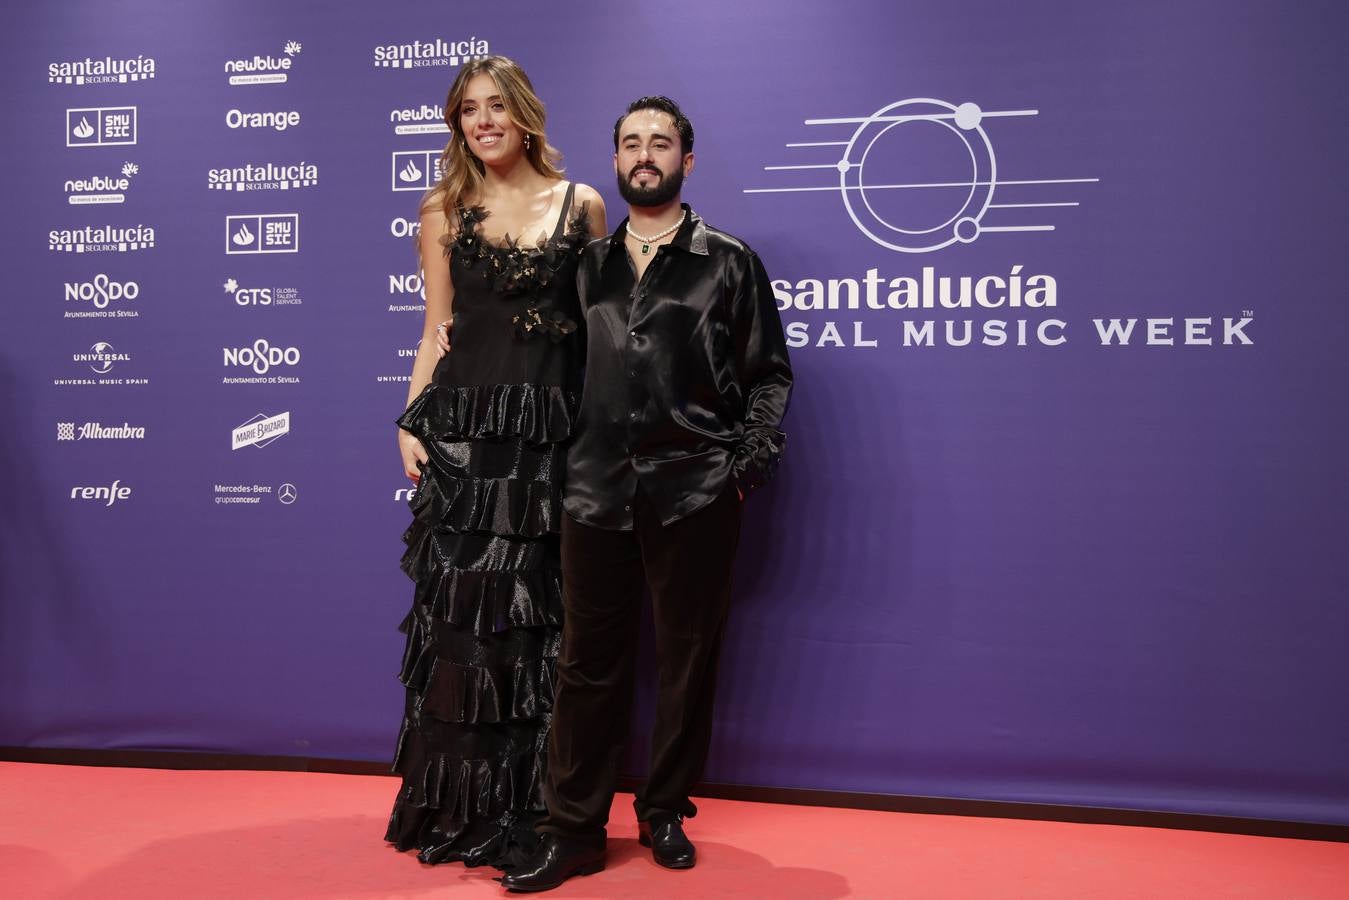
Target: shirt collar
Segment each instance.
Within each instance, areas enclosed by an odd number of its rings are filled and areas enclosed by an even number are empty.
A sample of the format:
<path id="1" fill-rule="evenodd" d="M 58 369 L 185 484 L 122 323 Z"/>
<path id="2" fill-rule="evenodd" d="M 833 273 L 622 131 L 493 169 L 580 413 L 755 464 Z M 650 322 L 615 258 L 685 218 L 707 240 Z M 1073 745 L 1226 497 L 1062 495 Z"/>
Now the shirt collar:
<path id="1" fill-rule="evenodd" d="M 698 255 L 708 256 L 706 227 L 704 222 L 691 208 L 688 204 L 684 203 L 680 206 L 687 216 L 668 246 Z M 622 246 L 628 221 L 626 216 L 611 236 L 605 255 L 606 261 L 609 253 Z"/>

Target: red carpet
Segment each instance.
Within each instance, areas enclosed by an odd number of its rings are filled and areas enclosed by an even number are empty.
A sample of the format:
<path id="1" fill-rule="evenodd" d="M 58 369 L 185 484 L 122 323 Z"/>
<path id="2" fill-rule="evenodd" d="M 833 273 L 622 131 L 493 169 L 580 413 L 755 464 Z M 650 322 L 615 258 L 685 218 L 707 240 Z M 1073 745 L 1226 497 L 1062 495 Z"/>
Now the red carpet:
<path id="1" fill-rule="evenodd" d="M 659 869 L 637 844 L 627 795 L 616 801 L 608 870 L 576 880 L 545 896 L 561 898 L 1002 898 L 1349 898 L 1349 845 L 1155 829 L 869 812 L 710 800 L 699 802 L 701 814 L 688 828 L 700 851 L 698 868 L 681 873 Z M 486 869 L 467 870 L 457 865 L 425 867 L 381 842 L 385 816 L 397 783 L 389 778 L 266 772 L 193 772 L 0 763 L 0 898 L 231 898 L 482 898 L 507 896 Z"/>

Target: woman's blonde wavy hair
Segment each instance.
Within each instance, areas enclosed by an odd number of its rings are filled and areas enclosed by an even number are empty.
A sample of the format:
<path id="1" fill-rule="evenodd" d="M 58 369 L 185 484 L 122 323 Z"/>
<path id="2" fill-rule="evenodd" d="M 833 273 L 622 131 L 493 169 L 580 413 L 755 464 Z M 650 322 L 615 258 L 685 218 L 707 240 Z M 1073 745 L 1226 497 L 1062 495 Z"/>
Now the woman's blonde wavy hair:
<path id="1" fill-rule="evenodd" d="M 450 89 L 444 107 L 445 119 L 452 136 L 441 156 L 442 176 L 435 187 L 423 198 L 422 210 L 441 207 L 452 229 L 456 210 L 464 206 L 466 200 L 479 195 L 484 179 L 484 165 L 469 151 L 465 137 L 459 127 L 459 111 L 469 80 L 480 74 L 487 74 L 493 79 L 512 122 L 530 136 L 529 145 L 523 153 L 537 172 L 551 179 L 562 179 L 561 153 L 547 142 L 545 130 L 546 112 L 528 77 L 518 64 L 504 56 L 495 55 L 467 62 L 462 66 Z"/>

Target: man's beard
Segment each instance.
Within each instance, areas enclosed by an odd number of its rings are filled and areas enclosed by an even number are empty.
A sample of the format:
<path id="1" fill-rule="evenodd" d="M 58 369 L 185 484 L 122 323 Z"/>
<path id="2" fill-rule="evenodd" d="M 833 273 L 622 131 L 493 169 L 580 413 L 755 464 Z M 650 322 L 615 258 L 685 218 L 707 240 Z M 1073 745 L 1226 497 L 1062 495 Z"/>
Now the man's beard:
<path id="1" fill-rule="evenodd" d="M 653 185 L 644 187 L 633 184 L 632 178 L 639 171 L 645 169 L 659 174 L 659 170 L 650 165 L 639 165 L 630 170 L 626 178 L 620 175 L 617 179 L 620 195 L 629 205 L 637 207 L 656 207 L 666 205 L 679 196 L 684 178 L 682 166 L 669 175 L 661 175 L 659 180 Z"/>

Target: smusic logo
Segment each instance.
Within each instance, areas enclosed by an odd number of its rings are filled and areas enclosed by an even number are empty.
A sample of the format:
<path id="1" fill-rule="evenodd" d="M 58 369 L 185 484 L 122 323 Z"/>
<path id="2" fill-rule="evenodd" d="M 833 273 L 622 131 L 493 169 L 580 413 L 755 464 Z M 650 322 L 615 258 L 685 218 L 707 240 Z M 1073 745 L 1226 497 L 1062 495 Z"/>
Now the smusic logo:
<path id="1" fill-rule="evenodd" d="M 394 151 L 391 155 L 391 189 L 396 192 L 409 191 L 426 192 L 435 186 L 442 176 L 440 162 L 441 150 L 427 150 L 425 151 Z"/>
<path id="2" fill-rule="evenodd" d="M 273 84 L 286 82 L 295 57 L 299 55 L 303 46 L 297 41 L 286 41 L 280 57 L 255 55 L 250 59 L 239 59 L 227 61 L 224 67 L 229 76 L 228 83 L 232 86 L 262 84 Z"/>
<path id="3" fill-rule="evenodd" d="M 56 84 L 74 84 L 78 85 L 135 82 L 154 78 L 156 66 L 154 58 L 142 55 L 130 58 L 105 57 L 100 59 L 88 58 L 73 61 L 52 63 L 48 65 L 48 82 Z"/>
<path id="4" fill-rule="evenodd" d="M 120 204 L 125 202 L 125 193 L 131 185 L 131 178 L 139 173 L 139 167 L 135 163 L 127 162 L 121 167 L 120 176 L 97 175 L 90 178 L 65 181 L 65 190 L 69 204 L 74 205 L 105 204 Z"/>
<path id="5" fill-rule="evenodd" d="M 238 215 L 226 217 L 226 254 L 244 254 L 297 253 L 299 249 L 299 213 L 280 214 Z"/>
<path id="6" fill-rule="evenodd" d="M 318 166 L 302 161 L 294 164 L 267 163 L 261 164 L 251 163 L 236 167 L 209 169 L 207 176 L 208 188 L 212 190 L 240 191 L 265 190 L 287 190 L 318 185 Z"/>
<path id="7" fill-rule="evenodd" d="M 137 106 L 123 107 L 75 108 L 66 110 L 66 147 L 90 147 L 135 145 L 137 141 Z"/>

